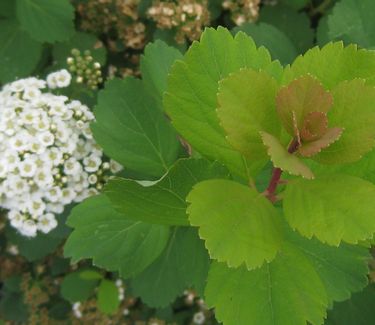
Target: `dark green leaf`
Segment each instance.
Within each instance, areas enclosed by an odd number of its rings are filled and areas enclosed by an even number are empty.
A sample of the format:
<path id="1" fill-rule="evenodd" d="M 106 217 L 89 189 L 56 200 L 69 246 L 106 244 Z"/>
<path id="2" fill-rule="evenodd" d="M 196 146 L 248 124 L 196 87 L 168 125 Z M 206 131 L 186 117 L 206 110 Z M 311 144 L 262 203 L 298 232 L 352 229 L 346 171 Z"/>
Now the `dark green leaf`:
<path id="1" fill-rule="evenodd" d="M 234 34 L 241 30 L 253 38 L 257 46 L 262 46 L 266 47 L 269 51 L 273 59 L 278 60 L 283 64 L 291 63 L 295 59 L 299 52 L 296 47 L 288 37 L 282 31 L 275 27 L 271 25 L 264 23 L 255 24 L 251 23 L 246 23 L 234 29 Z"/>
<path id="2" fill-rule="evenodd" d="M 17 22 L 12 20 L 0 20 L 0 82 L 7 82 L 15 80 L 15 79 L 25 77 L 29 75 L 37 65 L 42 53 L 42 45 L 30 38 L 26 32 L 21 30 Z"/>
<path id="3" fill-rule="evenodd" d="M 145 87 L 160 103 L 161 108 L 162 97 L 167 87 L 167 78 L 171 67 L 175 60 L 182 58 L 182 54 L 176 49 L 167 45 L 167 44 L 161 41 L 156 41 L 153 43 L 149 43 L 145 49 L 144 54 L 141 58 L 140 68 Z"/>
<path id="4" fill-rule="evenodd" d="M 34 39 L 40 42 L 46 42 L 53 43 L 57 41 L 63 41 L 68 39 L 74 34 L 74 26 L 73 22 L 74 16 L 74 7 L 71 5 L 69 0 L 17 0 L 17 17 L 23 29 Z"/>
<path id="5" fill-rule="evenodd" d="M 80 276 L 82 271 L 76 271 L 65 276 L 61 284 L 61 293 L 62 297 L 72 303 L 78 302 L 82 302 L 88 299 L 93 293 L 99 281 L 95 279 L 93 280 L 84 279 Z"/>
<path id="6" fill-rule="evenodd" d="M 125 215 L 128 219 L 151 223 L 171 225 L 189 225 L 186 213 L 186 203 L 185 198 L 195 184 L 200 181 L 212 178 L 224 178 L 228 177 L 228 172 L 223 166 L 216 162 L 212 163 L 206 160 L 186 159 L 178 161 L 164 177 L 158 182 L 152 185 L 144 186 L 135 181 L 117 178 L 110 181 L 105 189 L 105 193 L 109 198 L 114 208 Z"/>
<path id="7" fill-rule="evenodd" d="M 189 228 L 176 228 L 172 235 L 168 244 L 165 250 L 160 257 L 143 272 L 134 278 L 131 283 L 132 289 L 134 294 L 140 296 L 142 300 L 150 306 L 159 308 L 164 307 L 173 301 L 177 296 L 182 295 L 185 288 L 193 287 L 201 294 L 205 284 L 209 263 L 209 258 L 203 243 L 199 238 L 195 229 Z"/>
<path id="8" fill-rule="evenodd" d="M 141 222 L 136 222 L 128 219 L 123 215 L 115 211 L 110 204 L 109 200 L 103 194 L 86 200 L 75 208 L 69 218 L 68 224 L 75 229 L 65 245 L 64 250 L 65 255 L 71 257 L 75 262 L 84 258 L 92 258 L 94 264 L 112 271 L 119 271 L 123 277 L 129 277 L 141 271 L 155 260 L 164 249 L 169 237 L 169 228 L 163 226 L 146 224 Z"/>
<path id="9" fill-rule="evenodd" d="M 180 145 L 176 134 L 159 108 L 157 103 L 146 91 L 142 81 L 132 78 L 122 80 L 116 79 L 106 83 L 105 89 L 100 92 L 98 98 L 98 104 L 95 109 L 96 121 L 92 126 L 95 139 L 101 146 L 106 154 L 128 168 L 155 177 L 161 177 L 175 161 L 180 149 Z"/>

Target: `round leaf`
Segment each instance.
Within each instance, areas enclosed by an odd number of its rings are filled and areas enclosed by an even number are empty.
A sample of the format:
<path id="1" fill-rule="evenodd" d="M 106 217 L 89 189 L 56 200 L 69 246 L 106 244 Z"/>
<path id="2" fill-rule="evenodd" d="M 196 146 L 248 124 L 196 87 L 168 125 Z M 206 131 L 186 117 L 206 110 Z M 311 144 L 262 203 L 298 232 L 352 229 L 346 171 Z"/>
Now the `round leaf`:
<path id="1" fill-rule="evenodd" d="M 310 238 L 314 235 L 320 240 L 325 243 L 338 246 L 341 241 L 357 245 L 358 241 L 368 239 L 372 237 L 375 231 L 375 218 L 373 218 L 375 211 L 375 186 L 371 183 L 355 177 L 344 175 L 334 175 L 321 176 L 314 180 L 295 180 L 288 183 L 286 190 L 283 195 L 283 206 L 285 216 L 292 228 L 296 229 L 303 235 Z"/>
<path id="2" fill-rule="evenodd" d="M 191 224 L 199 228 L 199 235 L 203 239 L 211 257 L 221 262 L 225 262 L 231 267 L 237 267 L 243 264 L 249 269 L 259 267 L 266 261 L 271 261 L 276 255 L 280 247 L 282 239 L 282 230 L 280 217 L 273 205 L 261 194 L 252 189 L 233 181 L 221 180 L 210 180 L 197 183 L 186 199 L 191 203 L 187 210 Z"/>

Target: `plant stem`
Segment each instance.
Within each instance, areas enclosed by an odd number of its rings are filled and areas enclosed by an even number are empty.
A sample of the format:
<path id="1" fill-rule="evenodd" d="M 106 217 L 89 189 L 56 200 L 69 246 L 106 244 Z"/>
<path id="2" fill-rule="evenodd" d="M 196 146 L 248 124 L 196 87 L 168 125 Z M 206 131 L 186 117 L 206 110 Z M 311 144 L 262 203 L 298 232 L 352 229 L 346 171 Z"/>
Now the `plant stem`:
<path id="1" fill-rule="evenodd" d="M 314 8 L 311 12 L 311 16 L 314 16 L 318 14 L 323 14 L 325 11 L 330 5 L 332 1 L 333 0 L 324 0 L 318 7 Z"/>
<path id="2" fill-rule="evenodd" d="M 283 171 L 279 168 L 274 168 L 273 171 L 269 184 L 264 194 L 272 203 L 276 202 L 277 198 L 275 193 L 278 185 L 279 185 L 281 176 Z M 297 139 L 296 138 L 291 141 L 291 142 L 288 148 L 288 153 L 293 154 L 298 148 L 299 144 Z"/>

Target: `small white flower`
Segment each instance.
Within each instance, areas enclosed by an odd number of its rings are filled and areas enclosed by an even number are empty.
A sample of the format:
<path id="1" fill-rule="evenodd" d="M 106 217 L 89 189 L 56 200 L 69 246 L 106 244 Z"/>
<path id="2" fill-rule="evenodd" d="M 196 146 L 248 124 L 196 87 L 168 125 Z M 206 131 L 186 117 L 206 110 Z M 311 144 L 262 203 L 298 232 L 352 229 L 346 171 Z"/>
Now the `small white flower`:
<path id="1" fill-rule="evenodd" d="M 96 172 L 99 168 L 102 162 L 101 158 L 98 156 L 92 154 L 88 157 L 85 157 L 83 161 L 84 167 L 86 171 L 92 173 L 92 172 Z"/>
<path id="2" fill-rule="evenodd" d="M 123 169 L 122 165 L 117 162 L 113 160 L 110 160 L 110 169 L 113 174 L 114 172 L 114 174 L 119 172 L 123 170 Z"/>
<path id="3" fill-rule="evenodd" d="M 31 215 L 42 215 L 44 212 L 46 208 L 46 204 L 39 198 L 40 199 L 34 199 L 29 201 L 28 204 L 28 210 Z"/>
<path id="4" fill-rule="evenodd" d="M 45 192 L 45 197 L 51 202 L 57 202 L 61 199 L 62 195 L 61 190 L 58 186 L 55 186 Z"/>
<path id="5" fill-rule="evenodd" d="M 57 227 L 57 222 L 54 215 L 52 213 L 48 213 L 43 215 L 38 219 L 38 225 L 37 223 L 38 230 L 42 231 L 43 233 L 47 233 Z"/>
<path id="6" fill-rule="evenodd" d="M 53 145 L 55 139 L 53 134 L 52 133 L 48 131 L 44 131 L 37 134 L 37 138 L 40 142 L 40 143 L 46 147 Z"/>
<path id="7" fill-rule="evenodd" d="M 18 228 L 21 234 L 27 237 L 35 237 L 38 229 L 36 224 L 34 220 L 28 219 L 23 222 L 21 227 Z"/>
<path id="8" fill-rule="evenodd" d="M 48 87 L 52 89 L 59 88 L 63 88 L 69 86 L 71 82 L 71 74 L 65 69 L 52 73 L 47 76 L 47 81 Z"/>
<path id="9" fill-rule="evenodd" d="M 38 88 L 30 86 L 26 86 L 24 90 L 23 97 L 24 99 L 31 100 L 38 98 L 40 96 L 41 92 Z"/>
<path id="10" fill-rule="evenodd" d="M 37 168 L 35 162 L 29 159 L 26 160 L 21 162 L 20 162 L 18 166 L 19 171 L 21 176 L 24 177 L 32 177 L 35 175 Z"/>
<path id="11" fill-rule="evenodd" d="M 91 174 L 88 178 L 88 180 L 89 184 L 93 185 L 97 183 L 98 181 L 98 179 L 97 175 L 93 174 Z"/>
<path id="12" fill-rule="evenodd" d="M 23 224 L 23 223 L 26 219 L 25 215 L 24 215 L 17 211 L 18 212 L 15 212 L 10 220 L 11 221 L 11 225 L 16 228 L 20 228 Z"/>

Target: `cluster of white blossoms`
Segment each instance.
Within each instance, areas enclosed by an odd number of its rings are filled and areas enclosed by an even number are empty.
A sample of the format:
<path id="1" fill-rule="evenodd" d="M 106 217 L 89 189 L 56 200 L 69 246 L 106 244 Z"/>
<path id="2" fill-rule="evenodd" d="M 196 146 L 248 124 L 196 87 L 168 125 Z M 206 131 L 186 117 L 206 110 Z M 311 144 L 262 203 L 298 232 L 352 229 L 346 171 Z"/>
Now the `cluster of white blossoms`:
<path id="1" fill-rule="evenodd" d="M 79 202 L 89 196 L 96 194 L 101 188 L 111 173 L 117 172 L 122 168 L 113 161 L 106 161 L 101 150 L 93 139 L 89 124 L 94 118 L 93 113 L 79 101 L 75 100 L 70 101 L 66 96 L 60 96 L 50 93 L 49 89 L 60 88 L 70 86 L 71 76 L 68 71 L 62 70 L 48 75 L 47 82 L 33 77 L 19 80 L 6 85 L 0 90 L 0 207 L 8 211 L 8 217 L 12 226 L 18 230 L 22 235 L 32 237 L 36 236 L 37 232 L 48 233 L 57 226 L 56 215 L 62 213 L 65 206 L 75 202 Z"/>

